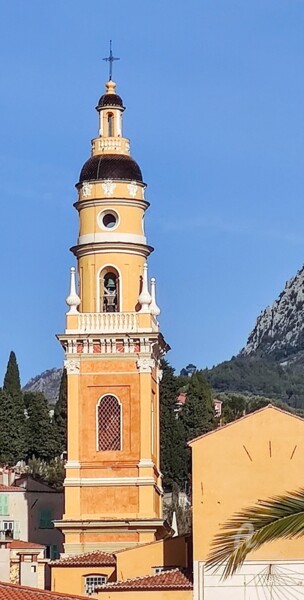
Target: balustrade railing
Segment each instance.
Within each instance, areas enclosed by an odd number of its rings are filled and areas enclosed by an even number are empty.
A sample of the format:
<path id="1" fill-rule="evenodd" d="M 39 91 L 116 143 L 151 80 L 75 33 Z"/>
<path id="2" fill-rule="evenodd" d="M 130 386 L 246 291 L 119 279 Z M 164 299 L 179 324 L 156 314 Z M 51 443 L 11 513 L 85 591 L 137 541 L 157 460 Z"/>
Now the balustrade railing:
<path id="1" fill-rule="evenodd" d="M 112 313 L 79 313 L 78 320 L 78 331 L 81 333 L 136 333 L 140 331 L 140 313 L 134 312 L 114 312 Z M 152 329 L 156 332 L 158 328 L 158 324 L 152 316 Z"/>

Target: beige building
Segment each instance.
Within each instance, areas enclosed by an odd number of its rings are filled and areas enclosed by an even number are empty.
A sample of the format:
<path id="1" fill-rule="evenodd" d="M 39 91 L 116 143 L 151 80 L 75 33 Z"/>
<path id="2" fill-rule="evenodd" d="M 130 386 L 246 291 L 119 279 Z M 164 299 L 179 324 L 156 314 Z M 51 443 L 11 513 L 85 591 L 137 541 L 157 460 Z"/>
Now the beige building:
<path id="1" fill-rule="evenodd" d="M 299 599 L 303 597 L 304 585 L 304 552 L 303 537 L 281 540 L 263 545 L 258 551 L 250 553 L 241 569 L 233 576 L 225 580 L 221 580 L 222 568 L 216 573 L 206 570 L 205 564 L 211 549 L 214 537 L 232 516 L 243 509 L 255 505 L 259 499 L 266 499 L 299 489 L 302 485 L 304 468 L 304 419 L 270 405 L 236 421 L 189 442 L 192 449 L 193 509 L 194 600 L 249 600 L 289 598 Z M 251 525 L 247 522 L 245 530 L 250 532 Z"/>
<path id="2" fill-rule="evenodd" d="M 28 541 L 45 546 L 45 558 L 54 559 L 63 551 L 63 537 L 60 531 L 54 527 L 53 520 L 61 517 L 63 513 L 63 493 L 55 490 L 47 485 L 35 480 L 27 475 L 15 479 L 15 475 L 12 471 L 9 478 L 10 484 L 4 484 L 0 485 L 0 529 L 8 539 Z"/>

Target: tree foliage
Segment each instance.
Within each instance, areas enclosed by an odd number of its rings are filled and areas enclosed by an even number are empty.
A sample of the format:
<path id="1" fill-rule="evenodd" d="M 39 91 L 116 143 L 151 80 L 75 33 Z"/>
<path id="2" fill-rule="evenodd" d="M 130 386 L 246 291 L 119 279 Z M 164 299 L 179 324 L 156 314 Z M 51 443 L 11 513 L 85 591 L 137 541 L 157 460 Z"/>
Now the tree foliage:
<path id="1" fill-rule="evenodd" d="M 187 477 L 187 455 L 184 430 L 182 422 L 177 418 L 176 411 L 176 402 L 178 394 L 178 378 L 175 376 L 173 367 L 167 361 L 163 360 L 162 363 L 163 375 L 160 387 L 160 451 L 161 471 L 163 475 L 163 484 L 165 489 L 170 489 L 173 483 L 176 482 L 182 486 Z"/>
<path id="2" fill-rule="evenodd" d="M 54 428 L 51 419 L 47 400 L 41 392 L 25 392 L 24 398 L 27 414 L 26 426 L 27 440 L 27 459 L 33 457 L 49 460 L 54 457 L 56 450 L 56 438 Z"/>
<path id="3" fill-rule="evenodd" d="M 27 445 L 26 442 L 26 432 L 24 408 L 23 395 L 19 392 L 9 394 L 6 390 L 0 390 L 0 463 L 13 466 L 19 460 L 25 457 Z"/>
<path id="4" fill-rule="evenodd" d="M 58 399 L 55 405 L 53 420 L 56 449 L 56 455 L 60 456 L 63 452 L 67 450 L 67 374 L 65 368 L 62 373 L 59 394 Z"/>
<path id="5" fill-rule="evenodd" d="M 185 387 L 186 393 L 186 402 L 181 414 L 181 418 L 184 425 L 186 440 L 188 441 L 211 430 L 215 427 L 214 413 L 212 405 L 212 395 L 210 387 L 203 372 L 201 371 L 195 371 L 188 379 L 188 381 Z"/>
<path id="6" fill-rule="evenodd" d="M 264 500 L 259 500 L 255 506 L 243 510 L 232 516 L 230 520 L 222 526 L 221 532 L 215 536 L 210 554 L 207 561 L 207 567 L 217 569 L 224 566 L 223 578 L 226 578 L 234 573 L 241 567 L 249 553 L 257 549 L 264 544 L 280 539 L 290 539 L 304 535 L 304 490 L 298 491 Z"/>
<path id="7" fill-rule="evenodd" d="M 20 377 L 19 370 L 17 362 L 15 353 L 11 350 L 4 379 L 3 388 L 7 393 L 12 394 L 21 393 Z"/>

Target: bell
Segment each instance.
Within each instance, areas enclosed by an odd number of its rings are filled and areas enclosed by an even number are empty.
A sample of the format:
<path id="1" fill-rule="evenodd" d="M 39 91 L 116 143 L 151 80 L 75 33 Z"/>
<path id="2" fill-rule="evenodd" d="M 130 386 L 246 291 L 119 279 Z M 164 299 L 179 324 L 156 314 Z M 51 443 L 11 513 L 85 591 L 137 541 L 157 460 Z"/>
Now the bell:
<path id="1" fill-rule="evenodd" d="M 116 290 L 116 283 L 115 279 L 111 276 L 109 276 L 105 281 L 105 285 L 106 289 L 110 292 L 112 292 Z"/>

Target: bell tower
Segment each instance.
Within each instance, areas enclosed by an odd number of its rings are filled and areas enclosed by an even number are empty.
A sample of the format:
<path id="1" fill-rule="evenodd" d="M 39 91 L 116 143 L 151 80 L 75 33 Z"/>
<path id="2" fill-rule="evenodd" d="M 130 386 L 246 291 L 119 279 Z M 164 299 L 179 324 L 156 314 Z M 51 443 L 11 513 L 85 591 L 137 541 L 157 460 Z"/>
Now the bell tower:
<path id="1" fill-rule="evenodd" d="M 110 79 L 98 103 L 98 137 L 92 140 L 91 156 L 83 166 L 76 186 L 78 197 L 74 205 L 79 214 L 79 236 L 76 245 L 71 249 L 77 261 L 78 285 L 76 285 L 76 269 L 72 267 L 65 332 L 58 337 L 64 349 L 68 383 L 68 457 L 65 482 L 65 513 L 61 522 L 55 522 L 65 535 L 65 554 L 74 554 L 98 549 L 110 552 L 167 536 L 171 530 L 162 518 L 162 491 L 159 467 L 159 383 L 161 376 L 159 361 L 168 348 L 159 330 L 158 316 L 160 312 L 155 299 L 155 279 L 148 280 L 147 260 L 153 249 L 147 242 L 144 227 L 144 216 L 149 204 L 145 198 L 145 186 L 140 168 L 130 155 L 130 142 L 122 134 L 123 101 L 117 93 L 115 83 Z"/>

